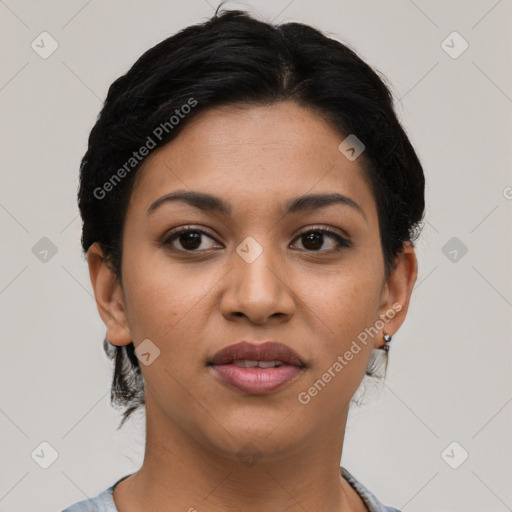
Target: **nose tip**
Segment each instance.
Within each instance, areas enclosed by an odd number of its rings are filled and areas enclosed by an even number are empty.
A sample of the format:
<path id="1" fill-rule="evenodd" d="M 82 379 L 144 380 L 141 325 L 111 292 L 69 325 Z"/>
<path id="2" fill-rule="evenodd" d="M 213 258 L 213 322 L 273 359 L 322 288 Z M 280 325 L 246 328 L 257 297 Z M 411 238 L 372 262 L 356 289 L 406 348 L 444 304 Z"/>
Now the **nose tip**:
<path id="1" fill-rule="evenodd" d="M 245 318 L 256 324 L 263 324 L 271 319 L 282 320 L 290 317 L 293 313 L 294 303 L 287 285 L 279 275 L 281 269 L 277 266 L 275 259 L 271 258 L 270 251 L 263 251 L 260 255 L 249 264 L 244 257 L 235 256 L 239 260 L 233 264 L 232 270 L 229 274 L 227 288 L 224 293 L 221 302 L 221 309 L 225 317 L 236 318 Z M 254 250 L 248 241 L 248 249 L 249 253 Z"/>

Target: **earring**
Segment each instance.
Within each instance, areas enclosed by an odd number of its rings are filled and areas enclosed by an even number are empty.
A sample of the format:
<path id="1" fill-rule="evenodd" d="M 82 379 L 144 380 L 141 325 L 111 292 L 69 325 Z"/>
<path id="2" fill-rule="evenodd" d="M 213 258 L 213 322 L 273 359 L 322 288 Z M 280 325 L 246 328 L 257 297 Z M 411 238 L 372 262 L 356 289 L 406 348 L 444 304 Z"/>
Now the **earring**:
<path id="1" fill-rule="evenodd" d="M 391 341 L 392 340 L 392 336 L 390 335 L 385 331 L 383 331 L 383 338 L 385 343 L 383 347 L 381 349 L 385 351 L 386 353 L 389 352 L 390 345 L 389 344 Z"/>
<path id="2" fill-rule="evenodd" d="M 366 370 L 366 375 L 370 377 L 374 377 L 380 379 L 384 378 L 387 370 L 389 353 L 389 344 L 392 338 L 393 337 L 383 330 L 384 346 L 377 348 L 373 348 L 368 366 Z"/>

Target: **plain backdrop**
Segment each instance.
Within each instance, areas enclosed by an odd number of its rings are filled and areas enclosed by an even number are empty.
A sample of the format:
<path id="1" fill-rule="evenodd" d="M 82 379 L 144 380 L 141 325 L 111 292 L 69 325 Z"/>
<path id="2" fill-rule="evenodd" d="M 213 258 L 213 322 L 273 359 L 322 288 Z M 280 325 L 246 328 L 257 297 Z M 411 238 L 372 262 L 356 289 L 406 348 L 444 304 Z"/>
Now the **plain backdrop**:
<path id="1" fill-rule="evenodd" d="M 302 21 L 353 47 L 361 57 L 387 77 L 395 94 L 396 110 L 423 164 L 427 180 L 425 225 L 417 247 L 419 273 L 406 322 L 393 338 L 387 382 L 368 404 L 351 410 L 341 463 L 384 502 L 408 512 L 500 512 L 512 509 L 511 260 L 511 10 L 511 0 L 461 1 L 392 0 L 352 1 L 276 0 L 248 2 L 245 8 L 275 22 Z M 81 222 L 76 203 L 79 162 L 86 149 L 87 139 L 111 82 L 126 71 L 145 50 L 188 25 L 203 22 L 213 14 L 218 0 L 162 1 L 93 0 L 39 1 L 1 0 L 0 5 L 2 66 L 0 71 L 1 143 L 0 221 L 2 240 L 0 275 L 1 341 L 0 374 L 0 510 L 14 512 L 54 511 L 104 490 L 120 477 L 137 470 L 143 458 L 144 419 L 140 413 L 121 431 L 115 430 L 121 414 L 109 405 L 111 366 L 101 347 L 105 330 L 95 307 L 86 262 L 80 247 Z"/>

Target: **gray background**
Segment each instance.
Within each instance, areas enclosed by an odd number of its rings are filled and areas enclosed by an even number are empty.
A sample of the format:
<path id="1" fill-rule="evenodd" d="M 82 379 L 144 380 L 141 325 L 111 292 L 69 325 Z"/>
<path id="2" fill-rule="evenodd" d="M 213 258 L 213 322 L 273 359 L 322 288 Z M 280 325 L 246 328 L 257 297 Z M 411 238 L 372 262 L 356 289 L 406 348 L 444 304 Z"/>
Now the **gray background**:
<path id="1" fill-rule="evenodd" d="M 353 409 L 349 418 L 342 463 L 384 502 L 408 511 L 512 511 L 511 265 L 511 77 L 511 0 L 467 1 L 347 1 L 277 0 L 251 2 L 252 8 L 273 21 L 296 20 L 311 24 L 353 47 L 370 64 L 385 74 L 392 84 L 397 110 L 425 167 L 427 218 L 418 247 L 419 275 L 406 322 L 393 339 L 387 382 L 364 407 Z M 0 221 L 3 245 L 0 286 L 2 356 L 0 360 L 0 511 L 53 511 L 102 491 L 120 477 L 136 470 L 142 461 L 144 429 L 141 414 L 122 431 L 116 432 L 120 413 L 109 406 L 111 367 L 101 347 L 105 330 L 97 312 L 85 260 L 79 247 L 81 224 L 76 203 L 79 161 L 108 86 L 151 46 L 184 27 L 211 16 L 218 0 L 162 1 L 0 1 L 2 69 L 0 79 L 1 129 L 1 161 Z M 30 46 L 33 41 L 48 50 L 51 40 L 40 41 L 46 30 L 60 45 L 46 60 Z M 41 443 L 48 442 L 59 456 L 46 470 L 39 465 L 51 462 L 51 449 Z M 454 59 L 463 47 L 456 30 L 470 46 Z M 460 464 L 465 449 L 470 457 L 456 469 L 449 466 Z"/>

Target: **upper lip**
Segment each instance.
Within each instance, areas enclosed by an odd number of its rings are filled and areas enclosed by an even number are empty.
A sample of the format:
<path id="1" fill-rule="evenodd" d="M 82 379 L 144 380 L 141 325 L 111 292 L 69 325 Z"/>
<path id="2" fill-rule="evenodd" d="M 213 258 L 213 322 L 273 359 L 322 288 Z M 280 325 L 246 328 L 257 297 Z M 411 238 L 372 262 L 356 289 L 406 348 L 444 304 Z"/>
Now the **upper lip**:
<path id="1" fill-rule="evenodd" d="M 270 341 L 256 344 L 245 341 L 230 345 L 217 352 L 208 364 L 215 365 L 229 364 L 236 360 L 269 361 L 280 361 L 289 365 L 301 367 L 305 366 L 303 362 L 295 351 L 281 343 Z"/>

